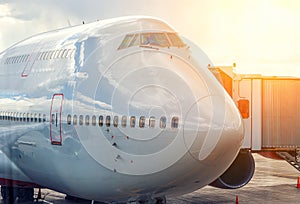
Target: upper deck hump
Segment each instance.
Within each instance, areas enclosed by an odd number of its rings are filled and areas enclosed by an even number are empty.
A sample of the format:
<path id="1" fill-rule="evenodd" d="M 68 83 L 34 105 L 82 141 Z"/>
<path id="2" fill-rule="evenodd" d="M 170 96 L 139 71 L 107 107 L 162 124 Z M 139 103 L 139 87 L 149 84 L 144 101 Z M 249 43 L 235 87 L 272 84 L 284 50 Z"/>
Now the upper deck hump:
<path id="1" fill-rule="evenodd" d="M 80 41 L 87 38 L 91 36 L 100 37 L 98 36 L 112 37 L 117 36 L 131 32 L 139 31 L 143 30 L 150 31 L 154 31 L 158 30 L 168 32 L 174 32 L 173 28 L 165 22 L 157 18 L 152 17 L 138 16 L 130 16 L 126 17 L 122 17 L 105 20 L 100 20 L 95 22 L 74 26 L 55 30 L 46 32 L 32 36 L 26 39 L 15 44 L 6 50 L 7 51 L 13 49 L 17 47 L 25 47 L 29 45 L 33 45 L 41 43 L 45 44 L 49 41 L 52 46 L 56 46 L 60 45 L 63 46 L 67 44 L 74 43 L 74 41 Z"/>

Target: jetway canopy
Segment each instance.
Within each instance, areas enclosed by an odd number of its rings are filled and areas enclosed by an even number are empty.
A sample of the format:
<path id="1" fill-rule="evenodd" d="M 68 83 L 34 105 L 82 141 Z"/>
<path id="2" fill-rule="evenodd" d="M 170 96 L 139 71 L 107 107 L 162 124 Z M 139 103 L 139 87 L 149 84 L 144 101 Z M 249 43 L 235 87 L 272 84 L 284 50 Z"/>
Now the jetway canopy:
<path id="1" fill-rule="evenodd" d="M 249 148 L 253 150 L 260 150 L 269 149 L 280 150 L 295 149 L 300 147 L 300 78 L 288 77 L 270 77 L 258 75 L 243 75 L 232 73 L 232 67 L 214 67 L 209 69 L 211 70 L 232 97 L 239 109 L 243 117 L 245 129 L 245 138 L 243 148 Z"/>

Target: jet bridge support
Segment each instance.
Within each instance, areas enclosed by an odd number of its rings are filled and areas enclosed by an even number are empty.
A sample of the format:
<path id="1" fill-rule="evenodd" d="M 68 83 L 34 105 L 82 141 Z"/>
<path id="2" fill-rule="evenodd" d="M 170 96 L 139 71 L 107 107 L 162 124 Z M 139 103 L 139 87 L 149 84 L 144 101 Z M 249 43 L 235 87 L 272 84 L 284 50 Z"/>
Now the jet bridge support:
<path id="1" fill-rule="evenodd" d="M 298 148 L 293 152 L 276 152 L 278 156 L 282 157 L 281 158 L 285 160 L 291 165 L 299 171 L 300 171 L 300 148 Z"/>

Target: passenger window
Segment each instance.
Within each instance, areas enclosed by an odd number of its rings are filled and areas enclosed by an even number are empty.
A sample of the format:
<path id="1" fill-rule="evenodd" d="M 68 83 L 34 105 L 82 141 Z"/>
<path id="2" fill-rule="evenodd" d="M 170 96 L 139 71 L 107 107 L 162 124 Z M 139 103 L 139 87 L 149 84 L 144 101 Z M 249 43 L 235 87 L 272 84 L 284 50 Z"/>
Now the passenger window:
<path id="1" fill-rule="evenodd" d="M 103 116 L 101 116 L 103 115 L 99 116 L 99 126 L 102 127 L 103 125 Z"/>
<path id="2" fill-rule="evenodd" d="M 88 126 L 89 126 L 89 115 L 86 115 L 85 120 L 85 125 Z"/>
<path id="3" fill-rule="evenodd" d="M 109 127 L 110 127 L 110 120 L 111 120 L 110 116 L 106 116 L 106 126 Z"/>
<path id="4" fill-rule="evenodd" d="M 75 49 L 72 49 L 72 50 L 69 57 L 71 58 L 74 57 Z"/>
<path id="5" fill-rule="evenodd" d="M 58 58 L 59 52 L 59 50 L 55 50 L 54 56 L 53 57 L 54 59 Z"/>
<path id="6" fill-rule="evenodd" d="M 16 116 L 16 121 L 19 121 L 19 113 L 17 111 Z"/>
<path id="7" fill-rule="evenodd" d="M 36 112 L 34 115 L 34 121 L 37 122 L 38 121 L 37 114 Z"/>
<path id="8" fill-rule="evenodd" d="M 124 127 L 126 127 L 127 119 L 127 117 L 126 116 L 122 116 L 121 122 L 121 126 Z"/>
<path id="9" fill-rule="evenodd" d="M 55 122 L 55 114 L 52 114 L 51 117 L 51 123 L 54 124 Z"/>
<path id="10" fill-rule="evenodd" d="M 23 113 L 23 121 L 26 122 L 26 113 Z"/>
<path id="11" fill-rule="evenodd" d="M 166 117 L 162 116 L 160 119 L 160 128 L 166 128 Z"/>
<path id="12" fill-rule="evenodd" d="M 149 126 L 150 128 L 154 128 L 155 126 L 155 117 L 153 116 L 151 116 L 149 120 Z"/>
<path id="13" fill-rule="evenodd" d="M 50 53 L 48 50 L 46 53 L 45 59 L 48 60 L 49 60 L 49 59 L 50 55 L 49 57 Z"/>
<path id="14" fill-rule="evenodd" d="M 29 55 L 26 55 L 24 62 L 27 62 L 29 57 Z"/>
<path id="15" fill-rule="evenodd" d="M 63 57 L 64 51 L 62 48 L 59 52 L 59 56 L 57 57 L 62 58 Z"/>
<path id="16" fill-rule="evenodd" d="M 144 128 L 145 126 L 145 117 L 143 116 L 141 116 L 139 120 L 139 126 L 140 128 Z"/>
<path id="17" fill-rule="evenodd" d="M 32 112 L 30 115 L 31 116 L 30 119 L 31 117 L 31 122 L 35 121 L 34 120 L 34 116 Z"/>
<path id="18" fill-rule="evenodd" d="M 48 55 L 48 52 L 44 52 L 43 60 L 46 60 Z"/>
<path id="19" fill-rule="evenodd" d="M 20 59 L 20 63 L 23 63 L 24 61 L 24 59 L 25 55 L 22 55 Z"/>
<path id="20" fill-rule="evenodd" d="M 136 117 L 135 116 L 131 116 L 130 119 L 130 126 L 131 128 L 135 127 Z"/>
<path id="21" fill-rule="evenodd" d="M 55 51 L 53 51 L 55 50 L 51 51 L 50 59 L 53 59 L 54 57 Z"/>
<path id="22" fill-rule="evenodd" d="M 83 123 L 83 115 L 80 115 L 79 118 L 79 125 L 81 125 L 82 127 Z"/>
<path id="23" fill-rule="evenodd" d="M 92 125 L 95 126 L 96 126 L 96 116 L 94 114 L 92 117 Z"/>
<path id="24" fill-rule="evenodd" d="M 71 51 L 71 49 L 67 49 L 66 53 L 65 54 L 65 58 L 69 58 L 69 55 Z"/>
<path id="25" fill-rule="evenodd" d="M 77 115 L 74 115 L 73 118 L 73 125 L 77 125 Z"/>
<path id="26" fill-rule="evenodd" d="M 67 124 L 70 125 L 71 125 L 71 117 L 70 113 L 67 117 Z"/>
<path id="27" fill-rule="evenodd" d="M 46 122 L 46 114 L 43 114 L 43 122 Z"/>
<path id="28" fill-rule="evenodd" d="M 178 128 L 179 124 L 179 118 L 177 117 L 173 117 L 171 123 L 171 127 L 174 128 Z"/>
<path id="29" fill-rule="evenodd" d="M 41 114 L 39 112 L 39 123 L 43 122 L 42 121 Z"/>
<path id="30" fill-rule="evenodd" d="M 67 49 L 63 49 L 65 50 L 61 53 L 61 58 L 65 58 L 66 52 L 67 54 Z"/>
<path id="31" fill-rule="evenodd" d="M 19 63 L 20 57 L 22 56 L 17 56 L 16 63 Z"/>
<path id="32" fill-rule="evenodd" d="M 31 114 L 27 113 L 27 122 L 31 121 L 30 120 L 30 115 Z"/>
<path id="33" fill-rule="evenodd" d="M 115 128 L 116 127 L 118 126 L 118 116 L 114 116 L 113 124 Z"/>

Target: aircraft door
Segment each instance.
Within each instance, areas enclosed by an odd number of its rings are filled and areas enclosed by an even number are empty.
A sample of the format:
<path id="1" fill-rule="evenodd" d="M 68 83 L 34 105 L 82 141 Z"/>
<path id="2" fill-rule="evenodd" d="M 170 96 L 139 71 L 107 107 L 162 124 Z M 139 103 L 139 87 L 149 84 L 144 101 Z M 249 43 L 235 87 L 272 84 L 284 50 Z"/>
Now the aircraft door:
<path id="1" fill-rule="evenodd" d="M 54 94 L 52 97 L 52 99 L 50 111 L 50 136 L 51 144 L 56 145 L 62 145 L 62 104 L 64 99 L 64 95 L 62 94 Z"/>
<path id="2" fill-rule="evenodd" d="M 38 56 L 38 52 L 35 52 L 30 55 L 28 60 L 24 67 L 22 74 L 21 72 L 21 77 L 27 77 L 29 74 Z"/>

